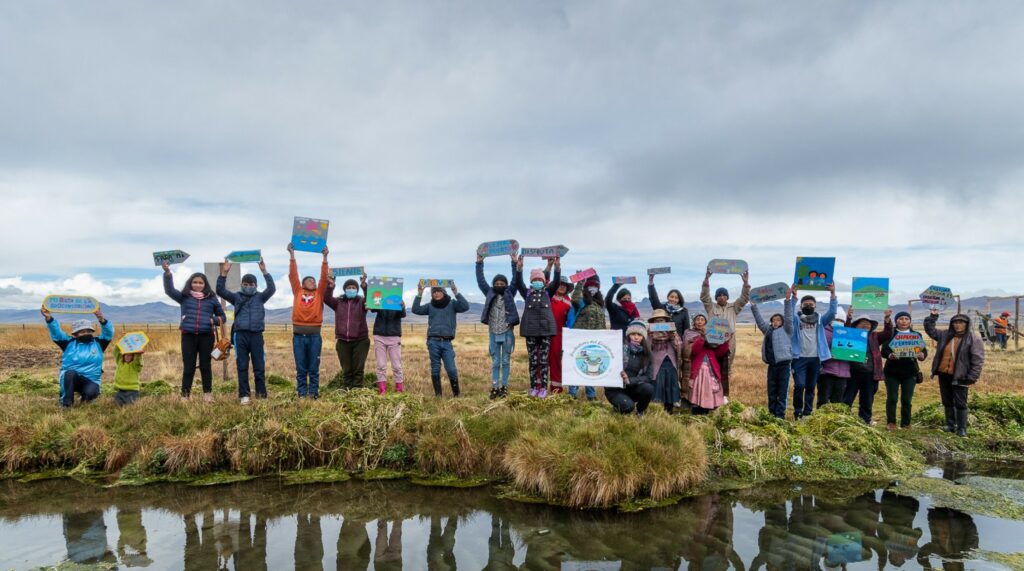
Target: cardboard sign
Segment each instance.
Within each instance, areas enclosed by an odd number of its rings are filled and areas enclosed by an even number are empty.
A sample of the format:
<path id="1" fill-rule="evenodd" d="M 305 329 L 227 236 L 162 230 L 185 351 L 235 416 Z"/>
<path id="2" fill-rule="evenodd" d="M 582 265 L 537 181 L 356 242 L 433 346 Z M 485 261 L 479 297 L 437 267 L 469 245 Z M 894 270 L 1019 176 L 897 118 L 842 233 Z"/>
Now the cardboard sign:
<path id="1" fill-rule="evenodd" d="M 563 357 L 562 362 L 563 384 L 569 386 L 597 386 L 623 388 L 621 374 L 623 370 L 622 343 L 622 332 L 618 330 L 581 330 L 564 328 L 562 332 L 563 338 Z"/>
<path id="2" fill-rule="evenodd" d="M 172 265 L 182 263 L 189 258 L 189 254 L 181 250 L 173 250 L 169 251 L 153 252 L 154 266 L 161 266 L 165 260 Z"/>
<path id="3" fill-rule="evenodd" d="M 570 281 L 575 284 L 597 275 L 597 271 L 593 268 L 589 268 L 570 275 Z"/>
<path id="4" fill-rule="evenodd" d="M 742 260 L 724 259 L 714 259 L 709 262 L 708 267 L 712 273 L 719 274 L 742 274 L 748 272 L 748 263 Z"/>
<path id="5" fill-rule="evenodd" d="M 728 335 L 731 331 L 730 325 L 727 319 L 720 317 L 712 317 L 707 321 L 705 338 L 706 342 L 718 345 L 725 343 Z"/>
<path id="6" fill-rule="evenodd" d="M 150 339 L 146 333 L 139 331 L 137 332 L 131 332 L 127 333 L 117 342 L 117 346 L 122 354 L 134 354 L 144 352 L 150 341 Z"/>
<path id="7" fill-rule="evenodd" d="M 677 331 L 676 325 L 671 322 L 658 322 L 654 323 L 649 323 L 649 331 L 654 332 L 672 332 Z"/>
<path id="8" fill-rule="evenodd" d="M 366 304 L 367 309 L 378 310 L 393 310 L 400 311 L 402 308 L 402 299 L 404 282 L 404 278 L 384 277 L 370 277 L 367 281 L 368 286 Z"/>
<path id="9" fill-rule="evenodd" d="M 794 281 L 799 290 L 809 290 L 824 291 L 834 280 L 835 257 L 797 257 L 795 270 Z"/>
<path id="10" fill-rule="evenodd" d="M 563 257 L 568 253 L 569 249 L 562 245 L 539 248 L 522 248 L 519 253 L 524 257 L 540 257 L 546 259 L 551 259 L 555 257 Z"/>
<path id="11" fill-rule="evenodd" d="M 356 266 L 352 267 L 330 268 L 330 274 L 336 278 L 341 277 L 362 276 L 364 273 L 364 266 Z"/>
<path id="12" fill-rule="evenodd" d="M 833 359 L 861 363 L 865 363 L 867 356 L 867 346 L 869 331 L 857 328 L 840 326 L 834 326 L 831 350 Z"/>
<path id="13" fill-rule="evenodd" d="M 261 250 L 257 249 L 255 250 L 233 251 L 226 256 L 227 260 L 234 263 L 246 263 L 259 262 L 262 258 Z"/>
<path id="14" fill-rule="evenodd" d="M 614 284 L 618 284 L 622 285 L 629 284 L 636 284 L 638 279 L 634 276 L 613 276 L 612 280 Z"/>
<path id="15" fill-rule="evenodd" d="M 291 243 L 295 250 L 316 253 L 320 253 L 327 244 L 329 225 L 329 221 L 325 220 L 300 217 L 294 217 L 293 228 Z"/>
<path id="16" fill-rule="evenodd" d="M 919 333 L 912 331 L 907 331 L 903 332 L 897 332 L 889 342 L 889 346 L 892 351 L 892 355 L 897 358 L 904 358 L 913 357 L 925 349 L 926 345 L 924 339 Z"/>
<path id="17" fill-rule="evenodd" d="M 657 267 L 655 268 L 651 268 L 647 269 L 647 273 L 649 276 L 652 275 L 671 274 L 671 267 Z"/>
<path id="18" fill-rule="evenodd" d="M 950 288 L 933 285 L 920 294 L 921 301 L 926 304 L 944 307 L 953 301 L 954 297 Z"/>
<path id="19" fill-rule="evenodd" d="M 49 295 L 44 298 L 43 307 L 52 313 L 92 314 L 96 312 L 99 308 L 99 302 L 95 299 L 88 296 L 72 295 Z"/>
<path id="20" fill-rule="evenodd" d="M 518 240 L 510 239 L 500 241 L 486 242 L 479 245 L 477 250 L 477 254 L 483 257 L 490 257 L 514 254 L 518 252 L 519 248 Z"/>
<path id="21" fill-rule="evenodd" d="M 450 279 L 419 279 L 419 286 L 425 288 L 432 288 L 436 287 L 445 288 L 450 288 L 454 280 Z"/>
<path id="22" fill-rule="evenodd" d="M 889 308 L 889 278 L 881 278 L 854 277 L 852 281 L 852 306 L 854 309 L 877 310 L 884 310 Z"/>
<path id="23" fill-rule="evenodd" d="M 782 282 L 778 282 L 772 284 L 751 288 L 749 293 L 750 301 L 756 304 L 760 304 L 783 299 L 785 298 L 790 286 Z"/>

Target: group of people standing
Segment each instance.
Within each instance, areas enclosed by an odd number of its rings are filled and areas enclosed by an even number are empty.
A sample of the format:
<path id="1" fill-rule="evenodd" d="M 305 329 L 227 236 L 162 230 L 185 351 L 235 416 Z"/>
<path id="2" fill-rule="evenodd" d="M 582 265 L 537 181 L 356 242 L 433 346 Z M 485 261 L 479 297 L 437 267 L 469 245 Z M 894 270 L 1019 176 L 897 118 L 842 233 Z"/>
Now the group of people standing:
<path id="1" fill-rule="evenodd" d="M 485 299 L 479 320 L 488 327 L 492 399 L 507 397 L 516 326 L 528 352 L 530 395 L 539 398 L 562 391 L 562 333 L 564 329 L 621 330 L 623 342 L 622 387 L 604 389 L 606 398 L 618 412 L 643 414 L 653 401 L 670 413 L 681 408 L 696 414 L 706 413 L 728 403 L 730 376 L 737 348 L 732 336 L 741 311 L 749 303 L 757 327 L 764 335 L 760 356 L 767 366 L 766 389 L 769 412 L 781 419 L 786 416 L 790 377 L 793 381 L 793 417 L 798 420 L 829 403 L 858 404 L 858 415 L 869 424 L 879 382 L 887 386 L 886 422 L 894 430 L 900 405 L 899 426 L 910 426 L 914 387 L 925 379 L 919 364 L 928 357 L 925 349 L 911 355 L 893 350 L 889 343 L 897 336 L 917 335 L 909 313 L 885 311 L 881 331 L 876 320 L 839 309 L 833 284 L 826 286 L 831 298 L 826 312 L 818 314 L 816 298 L 808 294 L 797 300 L 798 284 L 787 290 L 782 312 L 765 320 L 757 304 L 750 301 L 749 274 L 742 273 L 743 287 L 735 302 L 721 286 L 711 297 L 709 267 L 699 294 L 706 313 L 690 317 L 681 291 L 673 288 L 662 302 L 651 274 L 647 290 L 653 313 L 643 321 L 630 291 L 616 283 L 603 295 L 598 275 L 574 283 L 561 273 L 561 259 L 555 256 L 524 278 L 524 257 L 511 255 L 510 277 L 500 273 L 486 280 L 484 256 L 476 256 L 476 279 Z M 404 392 L 401 346 L 403 320 L 407 315 L 404 301 L 400 310 L 366 309 L 367 276 L 345 280 L 338 297 L 325 246 L 319 275 L 300 278 L 293 248 L 289 243 L 293 338 L 297 396 L 318 399 L 324 305 L 334 310 L 335 349 L 340 363 L 342 388 L 363 387 L 366 361 L 371 347 L 368 313 L 375 313 L 372 330 L 378 392 L 387 393 L 389 363 L 395 392 Z M 236 352 L 240 403 L 250 403 L 249 367 L 253 370 L 256 398 L 267 398 L 264 345 L 265 305 L 277 291 L 262 259 L 258 265 L 266 285 L 261 292 L 255 274 L 243 275 L 239 292 L 228 291 L 225 283 L 232 263 L 224 261 L 214 289 L 202 273 L 192 274 L 182 289 L 176 289 L 167 262 L 163 264 L 165 293 L 181 307 L 182 399 L 189 399 L 198 362 L 205 400 L 212 399 L 212 361 L 217 333 L 227 319 L 218 297 L 232 304 L 235 313 L 230 338 Z M 970 317 L 955 314 L 945 332 L 936 329 L 937 309 L 924 321 L 925 333 L 938 343 L 930 374 L 938 376 L 948 431 L 966 434 L 968 387 L 979 379 L 984 358 L 984 345 L 970 329 Z M 471 307 L 455 286 L 430 288 L 430 300 L 423 301 L 424 285 L 420 283 L 411 312 L 428 317 L 426 340 L 434 394 L 442 397 L 442 368 L 454 397 L 461 394 L 454 344 L 458 315 Z M 112 339 L 112 329 L 98 312 L 103 331 L 97 338 L 91 322 L 76 323 L 69 337 L 44 309 L 53 340 L 64 352 L 61 375 L 61 402 L 69 407 L 76 392 L 86 401 L 98 396 L 103 352 Z M 867 357 L 860 363 L 836 359 L 831 354 L 833 327 L 839 324 L 868 331 Z M 137 397 L 141 356 L 117 355 L 118 368 L 124 367 Z M 708 317 L 727 320 L 730 332 L 723 344 L 711 343 L 707 337 Z M 596 389 L 585 386 L 586 399 L 595 400 Z M 521 316 L 514 300 L 517 294 L 524 300 Z M 578 386 L 567 389 L 576 398 Z"/>

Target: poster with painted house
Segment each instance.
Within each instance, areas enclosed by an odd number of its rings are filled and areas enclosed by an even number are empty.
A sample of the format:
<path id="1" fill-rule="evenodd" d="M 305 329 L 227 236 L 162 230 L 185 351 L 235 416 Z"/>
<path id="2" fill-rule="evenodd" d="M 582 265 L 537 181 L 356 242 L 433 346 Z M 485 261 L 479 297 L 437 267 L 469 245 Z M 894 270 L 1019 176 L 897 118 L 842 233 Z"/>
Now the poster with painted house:
<path id="1" fill-rule="evenodd" d="M 809 290 L 824 291 L 834 281 L 835 257 L 796 257 L 794 281 L 799 290 Z"/>
<path id="2" fill-rule="evenodd" d="M 402 308 L 402 301 L 404 278 L 386 277 L 370 277 L 367 281 L 367 292 L 366 305 L 367 309 L 376 310 L 391 310 L 400 311 Z"/>
<path id="3" fill-rule="evenodd" d="M 580 330 L 565 328 L 563 332 L 563 357 L 562 362 L 563 384 L 569 386 L 587 386 L 620 388 L 624 385 L 620 374 L 623 370 L 622 344 L 622 332 L 618 330 Z"/>
<path id="4" fill-rule="evenodd" d="M 889 308 L 889 278 L 854 277 L 852 283 L 852 306 L 854 309 L 875 310 L 884 310 Z"/>
<path id="5" fill-rule="evenodd" d="M 868 336 L 869 332 L 866 330 L 851 327 L 835 326 L 833 329 L 833 337 L 831 349 L 832 356 L 834 359 L 859 363 L 866 362 Z"/>
<path id="6" fill-rule="evenodd" d="M 320 253 L 327 244 L 329 225 L 329 220 L 316 219 L 303 217 L 294 217 L 293 226 L 292 238 L 291 242 L 295 250 L 307 252 Z"/>

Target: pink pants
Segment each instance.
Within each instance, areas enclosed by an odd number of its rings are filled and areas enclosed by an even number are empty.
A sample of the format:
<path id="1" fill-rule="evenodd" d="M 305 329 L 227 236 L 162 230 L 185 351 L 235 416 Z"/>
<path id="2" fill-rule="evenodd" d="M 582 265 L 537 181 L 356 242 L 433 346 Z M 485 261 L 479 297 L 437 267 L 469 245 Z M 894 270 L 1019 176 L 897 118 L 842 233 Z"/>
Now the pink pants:
<path id="1" fill-rule="evenodd" d="M 384 336 L 374 335 L 374 349 L 377 371 L 377 378 L 378 382 L 387 382 L 387 365 L 390 360 L 395 384 L 404 384 L 404 379 L 401 361 L 401 337 L 397 336 Z"/>

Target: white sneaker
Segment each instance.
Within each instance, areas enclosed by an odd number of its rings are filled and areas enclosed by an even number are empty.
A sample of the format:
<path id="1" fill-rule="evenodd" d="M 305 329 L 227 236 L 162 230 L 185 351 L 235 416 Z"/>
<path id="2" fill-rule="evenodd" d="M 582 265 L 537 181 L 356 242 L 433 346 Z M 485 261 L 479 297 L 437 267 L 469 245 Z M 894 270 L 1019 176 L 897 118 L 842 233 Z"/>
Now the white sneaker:
<path id="1" fill-rule="evenodd" d="M 250 403 L 250 398 L 248 397 L 241 397 L 240 400 L 240 404 L 244 406 L 248 406 Z"/>

